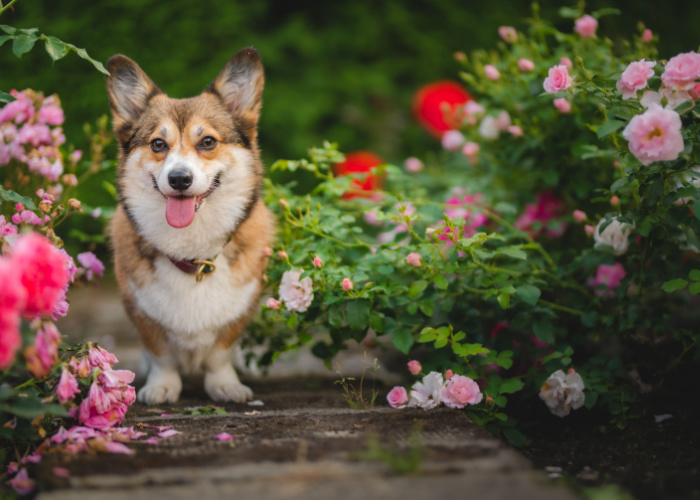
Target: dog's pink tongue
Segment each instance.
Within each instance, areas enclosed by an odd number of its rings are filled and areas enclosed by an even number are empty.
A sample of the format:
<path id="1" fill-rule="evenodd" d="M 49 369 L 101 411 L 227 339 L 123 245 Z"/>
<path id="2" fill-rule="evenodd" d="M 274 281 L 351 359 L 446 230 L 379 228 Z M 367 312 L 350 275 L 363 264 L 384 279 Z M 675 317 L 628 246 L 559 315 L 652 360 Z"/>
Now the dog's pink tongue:
<path id="1" fill-rule="evenodd" d="M 167 197 L 166 210 L 166 219 L 169 225 L 175 228 L 183 228 L 191 224 L 195 215 L 195 197 L 180 198 L 172 197 Z"/>

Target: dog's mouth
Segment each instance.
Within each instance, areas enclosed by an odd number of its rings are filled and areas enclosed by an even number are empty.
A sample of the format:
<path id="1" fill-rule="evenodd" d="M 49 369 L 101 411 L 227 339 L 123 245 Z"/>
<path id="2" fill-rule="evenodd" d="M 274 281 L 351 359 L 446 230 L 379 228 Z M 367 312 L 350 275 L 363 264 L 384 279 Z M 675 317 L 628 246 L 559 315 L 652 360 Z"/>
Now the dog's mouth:
<path id="1" fill-rule="evenodd" d="M 189 226 L 194 219 L 196 213 L 201 207 L 204 199 L 208 197 L 220 184 L 220 173 L 215 177 L 208 190 L 200 195 L 192 196 L 169 196 L 163 195 L 166 199 L 166 220 L 171 227 L 178 228 L 183 228 Z M 162 193 L 158 187 L 155 177 L 153 179 L 155 189 Z"/>

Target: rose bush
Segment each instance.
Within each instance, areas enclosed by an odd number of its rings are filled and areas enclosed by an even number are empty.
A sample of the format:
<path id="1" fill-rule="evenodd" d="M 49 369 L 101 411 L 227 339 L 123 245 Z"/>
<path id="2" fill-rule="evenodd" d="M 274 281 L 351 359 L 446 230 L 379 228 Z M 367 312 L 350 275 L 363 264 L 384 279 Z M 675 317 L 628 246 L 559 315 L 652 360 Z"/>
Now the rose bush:
<path id="1" fill-rule="evenodd" d="M 277 162 L 271 170 L 307 170 L 319 181 L 307 192 L 298 195 L 291 185 L 266 183 L 267 202 L 279 214 L 279 246 L 285 253 L 283 259 L 273 252 L 268 274 L 268 296 L 282 296 L 281 280 L 285 273 L 303 268 L 299 280 L 310 279 L 312 297 L 302 311 L 271 303 L 251 327 L 251 341 L 268 345 L 260 361 L 269 364 L 281 353 L 311 342 L 313 353 L 328 362 L 351 342 L 389 344 L 431 374 L 409 392 L 393 389 L 388 402 L 393 406 L 438 406 L 445 382 L 439 370 L 475 381 L 484 397 L 480 403 L 464 406 L 471 418 L 518 444 L 524 439 L 505 410 L 510 395 L 534 399 L 541 391 L 553 414 L 598 407 L 619 427 L 642 410 L 640 386 L 627 374 L 635 368 L 645 382 L 661 380 L 660 374 L 699 361 L 695 307 L 686 307 L 700 290 L 699 252 L 700 179 L 697 172 L 698 114 L 694 106 L 699 95 L 695 53 L 680 54 L 664 65 L 646 28 L 620 51 L 598 32 L 598 18 L 617 13 L 613 8 L 589 13 L 565 7 L 560 13 L 571 22 L 570 32 L 560 32 L 540 18 L 535 4 L 531 23 L 524 32 L 505 26 L 495 50 L 455 55 L 472 99 L 461 105 L 447 99 L 442 108 L 450 129 L 439 133 L 444 152 L 406 160 L 406 169 L 384 164 L 372 173 L 383 178 L 382 187 L 366 198 L 340 199 L 358 177 L 335 176 L 333 165 L 344 161 L 334 144 L 310 150 L 310 159 Z M 550 376 L 574 369 L 577 378 L 556 384 Z M 468 394 L 470 385 L 460 384 L 458 394 Z M 318 257 L 324 266 L 312 265 Z"/>

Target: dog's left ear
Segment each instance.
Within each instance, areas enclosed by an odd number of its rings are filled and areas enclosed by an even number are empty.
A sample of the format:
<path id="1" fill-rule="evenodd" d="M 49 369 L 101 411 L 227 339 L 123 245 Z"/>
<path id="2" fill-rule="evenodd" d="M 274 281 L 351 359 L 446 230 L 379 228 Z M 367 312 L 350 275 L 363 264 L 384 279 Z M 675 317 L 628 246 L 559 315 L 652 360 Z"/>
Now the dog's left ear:
<path id="1" fill-rule="evenodd" d="M 227 64 L 207 90 L 220 96 L 231 113 L 242 118 L 252 129 L 249 135 L 255 135 L 261 104 L 262 94 L 264 83 L 264 74 L 263 67 L 259 53 L 252 47 L 246 47 L 238 52 Z"/>

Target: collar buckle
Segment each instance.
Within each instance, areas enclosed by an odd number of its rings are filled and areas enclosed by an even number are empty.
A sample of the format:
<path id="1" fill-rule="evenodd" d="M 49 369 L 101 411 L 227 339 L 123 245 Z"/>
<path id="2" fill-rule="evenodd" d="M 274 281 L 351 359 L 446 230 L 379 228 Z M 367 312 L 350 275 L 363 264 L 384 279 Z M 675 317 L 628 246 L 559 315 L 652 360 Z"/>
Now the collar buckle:
<path id="1" fill-rule="evenodd" d="M 197 269 L 195 272 L 196 278 L 196 282 L 200 282 L 204 280 L 208 275 L 213 273 L 217 269 L 213 262 L 214 259 L 210 260 L 194 260 L 193 263 L 198 265 Z"/>

